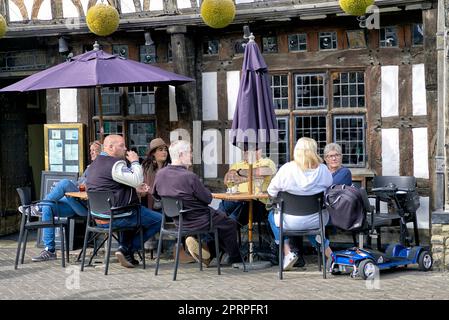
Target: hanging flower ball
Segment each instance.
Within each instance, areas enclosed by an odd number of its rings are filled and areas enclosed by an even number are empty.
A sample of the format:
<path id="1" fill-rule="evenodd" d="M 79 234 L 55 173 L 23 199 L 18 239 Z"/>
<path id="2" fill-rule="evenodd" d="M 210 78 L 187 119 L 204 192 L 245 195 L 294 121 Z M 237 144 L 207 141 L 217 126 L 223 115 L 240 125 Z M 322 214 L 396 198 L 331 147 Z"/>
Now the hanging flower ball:
<path id="1" fill-rule="evenodd" d="M 0 15 L 0 38 L 2 38 L 5 34 L 7 30 L 7 26 L 6 21 L 2 15 Z"/>
<path id="2" fill-rule="evenodd" d="M 227 26 L 234 20 L 236 9 L 233 0 L 206 0 L 202 2 L 201 9 L 201 16 L 204 22 L 209 26 L 213 28 L 223 28 Z"/>
<path id="3" fill-rule="evenodd" d="M 373 0 L 339 0 L 339 4 L 343 11 L 348 14 L 351 15 L 357 16 L 361 16 L 365 15 L 366 11 L 366 10 L 369 6 L 373 5 L 375 1 Z"/>
<path id="4" fill-rule="evenodd" d="M 91 7 L 88 11 L 86 17 L 87 26 L 91 32 L 99 36 L 106 36 L 111 34 L 117 30 L 119 23 L 120 18 L 118 13 L 116 9 L 110 5 L 104 4 L 97 4 Z"/>

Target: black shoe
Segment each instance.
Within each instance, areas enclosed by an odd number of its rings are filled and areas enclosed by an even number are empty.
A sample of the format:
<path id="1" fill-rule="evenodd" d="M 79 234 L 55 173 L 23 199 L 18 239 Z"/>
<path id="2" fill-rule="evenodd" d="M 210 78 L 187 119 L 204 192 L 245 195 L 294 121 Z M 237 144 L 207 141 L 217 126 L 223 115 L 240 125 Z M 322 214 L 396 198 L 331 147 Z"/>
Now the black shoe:
<path id="1" fill-rule="evenodd" d="M 305 266 L 306 263 L 305 262 L 303 255 L 299 253 L 296 253 L 298 259 L 297 260 L 293 266 L 294 267 L 301 267 L 301 268 Z"/>
<path id="2" fill-rule="evenodd" d="M 139 265 L 139 261 L 135 259 L 134 254 L 130 254 L 130 258 L 129 256 L 130 260 L 129 261 L 134 265 L 136 266 Z"/>

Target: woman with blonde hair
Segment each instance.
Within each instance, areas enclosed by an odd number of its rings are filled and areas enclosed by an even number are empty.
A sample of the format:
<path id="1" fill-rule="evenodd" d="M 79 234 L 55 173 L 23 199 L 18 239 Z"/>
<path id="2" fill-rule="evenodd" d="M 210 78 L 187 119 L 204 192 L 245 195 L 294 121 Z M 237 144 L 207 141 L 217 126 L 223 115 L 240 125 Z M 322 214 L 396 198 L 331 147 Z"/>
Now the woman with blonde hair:
<path id="1" fill-rule="evenodd" d="M 297 142 L 294 151 L 294 161 L 284 164 L 272 180 L 267 190 L 271 197 L 276 197 L 278 193 L 283 191 L 297 195 L 313 195 L 324 191 L 331 185 L 333 180 L 330 172 L 317 152 L 317 145 L 316 141 L 310 138 L 302 137 Z M 319 227 L 319 213 L 306 216 L 300 216 L 284 215 L 283 225 L 285 230 L 301 230 L 314 229 Z M 293 266 L 298 259 L 297 249 L 292 241 L 285 241 L 284 252 L 285 257 L 283 265 L 283 270 L 291 270 Z M 276 243 L 279 243 L 279 214 L 275 214 L 271 211 L 268 219 L 274 235 Z M 326 256 L 329 257 L 332 252 L 329 246 L 329 241 L 325 238 Z M 327 224 L 329 217 L 327 212 L 323 210 L 323 223 Z M 314 245 L 316 245 L 315 237 L 310 236 L 309 241 Z"/>

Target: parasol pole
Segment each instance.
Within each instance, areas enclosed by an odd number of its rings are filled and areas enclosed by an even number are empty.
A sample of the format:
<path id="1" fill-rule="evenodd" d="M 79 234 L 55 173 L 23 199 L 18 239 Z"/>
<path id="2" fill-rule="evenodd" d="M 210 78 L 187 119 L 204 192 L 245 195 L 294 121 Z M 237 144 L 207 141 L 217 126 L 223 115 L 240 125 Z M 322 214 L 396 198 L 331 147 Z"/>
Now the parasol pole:
<path id="1" fill-rule="evenodd" d="M 98 98 L 98 102 L 99 120 L 100 138 L 100 143 L 103 144 L 104 138 L 104 131 L 103 118 L 102 103 L 101 86 L 96 86 L 96 89 Z"/>
<path id="2" fill-rule="evenodd" d="M 100 143 L 103 144 L 104 138 L 104 133 L 103 116 L 102 103 L 101 86 L 97 84 L 96 89 L 98 100 L 99 122 L 100 138 Z M 93 46 L 93 48 L 94 51 L 98 51 L 100 50 L 100 46 L 96 40 Z"/>
<path id="3" fill-rule="evenodd" d="M 248 210 L 250 214 L 248 216 L 248 229 L 249 249 L 249 263 L 253 263 L 253 241 L 252 243 L 253 235 L 253 200 L 249 200 L 249 206 Z M 253 151 L 249 151 L 248 158 L 248 168 L 249 172 L 248 173 L 248 191 L 249 195 L 252 195 L 253 193 Z"/>

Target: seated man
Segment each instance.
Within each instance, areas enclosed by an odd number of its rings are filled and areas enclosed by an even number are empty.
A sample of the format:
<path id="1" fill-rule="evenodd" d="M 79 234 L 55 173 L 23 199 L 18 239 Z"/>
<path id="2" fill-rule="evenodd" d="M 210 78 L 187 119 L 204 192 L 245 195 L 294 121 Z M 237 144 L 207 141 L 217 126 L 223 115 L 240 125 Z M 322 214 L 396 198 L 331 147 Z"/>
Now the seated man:
<path id="1" fill-rule="evenodd" d="M 141 207 L 137 192 L 144 192 L 148 190 L 148 186 L 143 183 L 143 171 L 142 167 L 139 163 L 139 156 L 133 151 L 127 151 L 123 137 L 118 135 L 108 135 L 104 141 L 104 150 L 90 166 L 90 171 L 86 183 L 87 191 L 111 191 L 115 194 L 112 202 L 112 206 L 119 207 L 136 204 L 140 205 L 141 223 L 143 227 L 143 238 L 144 242 L 154 235 L 160 230 L 161 222 L 161 214 L 142 206 Z M 120 246 L 117 252 L 115 253 L 122 266 L 132 268 L 139 263 L 134 258 L 134 253 L 140 249 L 140 234 L 134 231 L 121 233 L 119 242 Z M 113 219 L 113 227 L 137 227 L 137 216 L 136 212 L 130 212 L 122 217 Z M 98 227 L 109 228 L 109 223 L 105 222 L 101 220 L 97 220 Z M 128 166 L 126 160 L 130 161 L 130 166 Z"/>
<path id="2" fill-rule="evenodd" d="M 212 200 L 211 192 L 202 184 L 198 176 L 187 169 L 192 165 L 192 157 L 190 144 L 186 141 L 178 140 L 171 144 L 169 151 L 172 160 L 171 164 L 159 170 L 156 175 L 153 190 L 153 195 L 157 200 L 164 196 L 181 199 L 186 210 L 192 209 L 194 210 L 186 214 L 183 221 L 185 227 L 195 229 L 206 228 L 209 224 L 209 214 L 211 214 L 213 224 L 217 227 L 219 236 L 220 246 L 229 256 L 228 264 L 242 261 L 237 241 L 236 223 L 222 212 L 209 207 Z M 187 247 L 193 258 L 199 262 L 199 252 L 200 246 L 197 240 L 193 237 L 187 237 L 186 242 Z M 203 262 L 207 267 L 213 257 L 220 253 L 210 252 L 205 250 L 202 254 Z M 212 240 L 207 244 L 210 249 L 216 248 Z"/>
<path id="3" fill-rule="evenodd" d="M 60 180 L 45 197 L 44 200 L 58 201 L 59 216 L 64 217 L 72 217 L 76 215 L 81 216 L 87 216 L 87 203 L 76 198 L 65 197 L 65 192 L 75 192 L 79 191 L 79 186 L 84 184 L 89 170 L 89 165 L 79 179 L 77 184 L 67 179 Z M 42 239 L 45 247 L 38 256 L 32 258 L 32 261 L 37 262 L 52 260 L 56 259 L 55 242 L 55 228 L 44 228 L 43 230 Z M 52 219 L 52 208 L 49 206 L 40 206 L 36 205 L 31 207 L 32 215 L 38 216 L 42 215 L 42 221 L 48 221 Z M 95 141 L 90 144 L 90 154 L 92 162 L 101 153 L 101 145 L 99 141 Z M 23 209 L 19 208 L 22 213 Z"/>
<path id="4" fill-rule="evenodd" d="M 256 160 L 253 166 L 253 185 L 261 184 L 261 191 L 265 193 L 270 182 L 272 177 L 276 172 L 276 165 L 271 159 L 262 157 L 262 150 L 258 149 L 256 152 Z M 238 192 L 244 193 L 248 192 L 248 167 L 249 169 L 248 159 L 249 151 L 245 151 L 243 157 L 243 161 L 231 165 L 229 171 L 225 174 L 224 182 L 227 187 L 238 186 Z M 235 220 L 241 225 L 246 225 L 248 222 L 248 202 L 244 201 L 229 201 L 223 200 L 219 206 L 219 210 L 223 211 L 231 218 Z M 267 217 L 267 212 L 265 207 L 267 200 L 253 201 L 254 221 L 261 221 Z"/>

